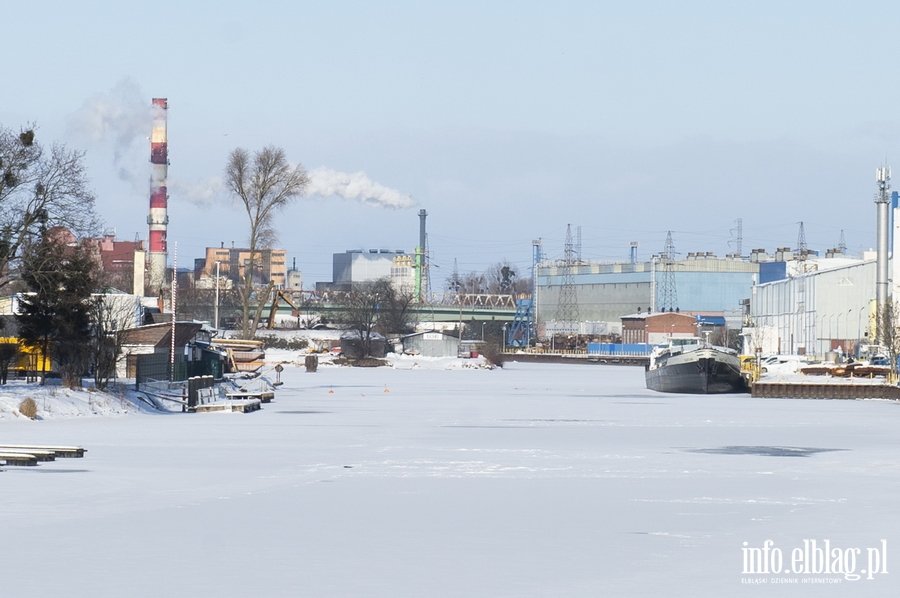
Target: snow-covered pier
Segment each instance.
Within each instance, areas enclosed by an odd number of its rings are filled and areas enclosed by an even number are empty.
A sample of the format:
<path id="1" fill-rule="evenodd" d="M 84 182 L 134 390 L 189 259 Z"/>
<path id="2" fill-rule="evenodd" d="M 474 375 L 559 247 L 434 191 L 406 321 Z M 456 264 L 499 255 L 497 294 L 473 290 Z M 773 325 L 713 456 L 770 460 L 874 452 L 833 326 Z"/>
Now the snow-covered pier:
<path id="1" fill-rule="evenodd" d="M 79 447 L 60 447 L 25 445 L 0 445 L 0 465 L 15 466 L 35 466 L 42 462 L 53 462 L 57 457 L 64 458 L 82 458 L 86 449 Z"/>
<path id="2" fill-rule="evenodd" d="M 215 412 L 219 411 L 247 413 L 261 409 L 261 401 L 258 399 L 243 399 L 239 400 L 217 402 L 199 405 L 193 409 L 197 412 Z"/>

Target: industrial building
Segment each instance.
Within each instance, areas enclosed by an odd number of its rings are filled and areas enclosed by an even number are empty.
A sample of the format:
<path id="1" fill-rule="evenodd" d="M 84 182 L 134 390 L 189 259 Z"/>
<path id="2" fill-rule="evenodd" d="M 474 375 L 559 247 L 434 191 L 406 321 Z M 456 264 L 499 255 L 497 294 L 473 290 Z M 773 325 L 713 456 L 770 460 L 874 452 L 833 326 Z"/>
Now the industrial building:
<path id="1" fill-rule="evenodd" d="M 206 257 L 195 259 L 194 271 L 195 281 L 198 287 L 206 287 L 205 280 L 214 281 L 217 275 L 216 265 L 218 262 L 218 276 L 231 281 L 235 285 L 243 284 L 245 269 L 250 263 L 250 250 L 246 248 L 225 248 L 224 244 L 219 248 L 206 248 Z M 286 280 L 286 251 L 282 249 L 260 249 L 255 252 L 253 281 L 254 285 L 265 286 L 273 281 L 276 288 L 284 288 Z M 212 282 L 207 288 L 214 288 L 216 283 Z"/>
<path id="2" fill-rule="evenodd" d="M 660 311 L 660 295 L 666 276 L 670 276 L 677 294 L 677 305 L 680 311 L 697 312 L 735 312 L 740 309 L 741 302 L 747 299 L 759 273 L 759 264 L 734 256 L 719 259 L 710 253 L 689 253 L 685 260 L 672 261 L 665 268 L 660 261 L 607 263 L 585 262 L 572 265 L 542 263 L 538 265 L 536 292 L 537 319 L 539 327 L 539 336 L 554 329 L 555 325 L 564 320 L 560 301 L 564 289 L 570 280 L 575 304 L 568 307 L 568 312 L 576 315 L 575 322 L 603 322 L 610 332 L 620 332 L 620 318 L 629 314 Z M 571 329 L 577 333 L 580 326 L 570 322 Z"/>
<path id="3" fill-rule="evenodd" d="M 130 291 L 137 295 L 144 295 L 144 278 L 146 254 L 143 241 L 139 240 L 131 241 L 120 241 L 115 238 L 115 234 L 104 234 L 103 237 L 83 239 L 84 248 L 91 253 L 100 265 L 104 272 L 113 276 L 113 283 L 123 288 L 119 290 Z"/>
<path id="4" fill-rule="evenodd" d="M 765 354 L 778 353 L 823 356 L 829 351 L 838 350 L 846 354 L 856 353 L 857 343 L 868 344 L 873 334 L 876 261 L 872 255 L 872 259 L 829 258 L 786 262 L 784 278 L 753 286 L 749 304 L 749 326 L 744 329 L 744 352 L 751 353 L 758 348 Z"/>
<path id="5" fill-rule="evenodd" d="M 392 279 L 396 269 L 398 278 L 403 280 L 412 274 L 401 270 L 404 266 L 410 266 L 412 262 L 403 260 L 407 255 L 404 250 L 374 249 L 365 250 L 357 249 L 333 254 L 333 279 L 330 283 L 326 282 L 318 282 L 316 286 L 317 290 L 349 290 L 356 284 L 373 282 L 380 279 Z"/>
<path id="6" fill-rule="evenodd" d="M 821 357 L 832 351 L 847 354 L 858 354 L 869 345 L 879 346 L 885 342 L 877 324 L 878 316 L 887 305 L 900 301 L 900 260 L 894 258 L 900 254 L 900 199 L 897 192 L 890 192 L 890 168 L 882 167 L 876 170 L 876 197 L 877 248 L 863 253 L 861 259 L 846 259 L 840 250 L 830 250 L 824 259 L 813 258 L 801 248 L 796 257 L 786 248 L 781 248 L 781 265 L 760 263 L 760 284 L 754 287 L 749 302 L 748 326 L 743 331 L 745 352 L 805 354 Z"/>
<path id="7" fill-rule="evenodd" d="M 645 312 L 622 316 L 622 343 L 627 344 L 664 344 L 671 338 L 689 338 L 697 336 L 698 322 L 697 318 L 693 315 L 671 312 L 649 313 Z"/>

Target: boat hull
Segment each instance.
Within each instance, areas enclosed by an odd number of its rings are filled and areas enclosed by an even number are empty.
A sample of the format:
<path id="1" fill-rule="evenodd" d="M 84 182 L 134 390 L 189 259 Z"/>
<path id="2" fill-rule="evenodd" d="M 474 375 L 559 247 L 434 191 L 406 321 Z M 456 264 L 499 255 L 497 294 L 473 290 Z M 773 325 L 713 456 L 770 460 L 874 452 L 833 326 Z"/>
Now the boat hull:
<path id="1" fill-rule="evenodd" d="M 646 383 L 648 389 L 661 392 L 696 394 L 712 394 L 746 392 L 746 385 L 740 370 L 739 360 L 734 356 L 711 349 L 700 349 L 690 352 L 669 356 L 664 362 L 648 367 L 646 371 Z"/>

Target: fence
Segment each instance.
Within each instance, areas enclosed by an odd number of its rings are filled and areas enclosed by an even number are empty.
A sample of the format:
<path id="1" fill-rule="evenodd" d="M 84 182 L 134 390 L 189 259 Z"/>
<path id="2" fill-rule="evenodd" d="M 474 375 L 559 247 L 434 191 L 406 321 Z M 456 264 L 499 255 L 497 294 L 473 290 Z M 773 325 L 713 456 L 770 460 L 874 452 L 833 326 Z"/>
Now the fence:
<path id="1" fill-rule="evenodd" d="M 653 345 L 642 343 L 624 344 L 602 343 L 588 343 L 586 352 L 590 355 L 604 355 L 627 356 L 647 356 L 652 352 Z"/>

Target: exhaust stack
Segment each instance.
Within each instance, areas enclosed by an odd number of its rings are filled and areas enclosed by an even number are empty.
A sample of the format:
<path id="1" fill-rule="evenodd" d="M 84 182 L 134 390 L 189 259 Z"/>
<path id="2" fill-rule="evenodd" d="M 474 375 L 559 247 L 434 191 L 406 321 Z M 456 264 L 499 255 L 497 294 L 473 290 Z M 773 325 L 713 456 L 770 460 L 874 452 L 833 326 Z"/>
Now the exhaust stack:
<path id="1" fill-rule="evenodd" d="M 419 245 L 416 249 L 415 256 L 415 290 L 414 288 L 415 301 L 420 304 L 425 302 L 426 298 L 427 284 L 427 271 L 425 251 L 426 243 L 426 220 L 427 214 L 426 210 L 422 209 L 418 213 L 420 221 Z"/>
<path id="2" fill-rule="evenodd" d="M 168 165 L 167 142 L 167 98 L 154 98 L 152 102 L 153 114 L 153 122 L 150 140 L 151 148 L 150 208 L 147 221 L 149 226 L 149 286 L 152 292 L 158 292 L 165 284 L 167 253 L 167 169 Z"/>

